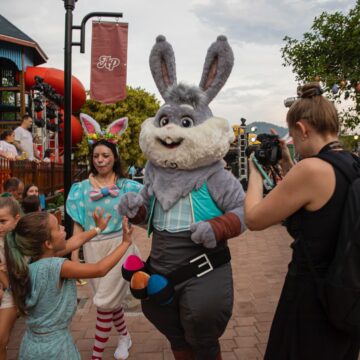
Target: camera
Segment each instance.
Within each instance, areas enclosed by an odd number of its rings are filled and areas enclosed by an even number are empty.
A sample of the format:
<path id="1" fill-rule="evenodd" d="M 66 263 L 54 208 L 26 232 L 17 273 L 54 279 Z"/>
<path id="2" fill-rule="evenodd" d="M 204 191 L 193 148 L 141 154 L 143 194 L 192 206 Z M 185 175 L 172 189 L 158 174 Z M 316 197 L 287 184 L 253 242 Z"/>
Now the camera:
<path id="1" fill-rule="evenodd" d="M 254 154 L 259 163 L 265 167 L 275 166 L 282 156 L 282 152 L 281 150 L 280 143 L 278 135 L 268 134 L 259 134 L 256 139 L 261 144 L 250 145 L 245 149 L 245 154 L 248 158 L 253 151 Z"/>

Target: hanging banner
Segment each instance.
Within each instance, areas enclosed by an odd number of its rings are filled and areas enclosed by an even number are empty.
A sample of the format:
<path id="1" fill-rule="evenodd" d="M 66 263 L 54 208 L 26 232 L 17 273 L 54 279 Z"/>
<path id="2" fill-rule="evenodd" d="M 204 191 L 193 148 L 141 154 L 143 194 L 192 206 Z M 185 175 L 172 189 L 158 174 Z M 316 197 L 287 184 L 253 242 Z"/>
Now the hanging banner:
<path id="1" fill-rule="evenodd" d="M 91 99 L 108 104 L 123 100 L 126 96 L 126 80 L 127 58 L 128 34 L 128 24 L 113 22 L 97 22 L 92 23 L 92 39 L 91 62 L 91 74 L 90 95 Z"/>

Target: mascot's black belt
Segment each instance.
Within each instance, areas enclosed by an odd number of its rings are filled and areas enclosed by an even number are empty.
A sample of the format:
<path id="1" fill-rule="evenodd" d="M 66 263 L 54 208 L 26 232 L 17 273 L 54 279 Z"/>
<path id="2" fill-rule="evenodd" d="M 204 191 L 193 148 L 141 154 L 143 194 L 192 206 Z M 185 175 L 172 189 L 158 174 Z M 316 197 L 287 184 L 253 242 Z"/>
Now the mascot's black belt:
<path id="1" fill-rule="evenodd" d="M 228 247 L 224 246 L 205 252 L 203 252 L 194 257 L 188 259 L 187 264 L 166 275 L 157 273 L 151 269 L 150 258 L 144 263 L 137 257 L 133 255 L 129 256 L 130 260 L 126 260 L 122 267 L 122 272 L 124 279 L 130 281 L 130 290 L 134 297 L 143 300 L 149 300 L 157 304 L 166 305 L 172 301 L 175 293 L 175 286 L 194 277 L 201 277 L 209 273 L 220 266 L 230 262 L 231 258 L 230 252 Z M 133 264 L 137 263 L 137 266 L 131 266 L 131 261 Z"/>
<path id="2" fill-rule="evenodd" d="M 206 274 L 212 271 L 216 268 L 227 263 L 231 261 L 231 256 L 229 248 L 227 247 L 220 247 L 210 251 L 202 253 L 196 256 L 189 259 L 187 264 L 164 276 L 169 279 L 174 286 L 179 284 L 193 277 L 201 277 Z M 157 273 L 152 271 L 149 263 L 150 257 L 146 263 L 147 267 L 150 271 L 150 273 Z"/>

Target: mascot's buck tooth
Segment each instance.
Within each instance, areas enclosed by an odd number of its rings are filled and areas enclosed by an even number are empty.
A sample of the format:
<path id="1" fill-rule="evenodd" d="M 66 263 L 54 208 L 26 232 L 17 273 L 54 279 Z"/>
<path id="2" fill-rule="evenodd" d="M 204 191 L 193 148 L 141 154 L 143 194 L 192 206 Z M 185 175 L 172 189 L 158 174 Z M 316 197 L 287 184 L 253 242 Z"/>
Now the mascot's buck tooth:
<path id="1" fill-rule="evenodd" d="M 158 37 L 150 55 L 150 66 L 154 80 L 165 101 L 154 118 L 149 118 L 143 123 L 140 135 L 140 146 L 148 160 L 145 171 L 144 188 L 140 194 L 126 193 L 119 203 L 119 212 L 129 217 L 130 221 L 136 224 L 148 222 L 149 234 L 153 232 L 152 247 L 149 259 L 144 263 L 130 259 L 124 263 L 123 274 L 131 283 L 134 296 L 142 298 L 142 307 L 145 315 L 170 341 L 175 359 L 198 359 L 217 360 L 221 359 L 219 340 L 225 329 L 232 313 L 233 289 L 229 250 L 227 246 L 227 239 L 237 236 L 244 230 L 243 211 L 244 192 L 239 182 L 229 171 L 225 170 L 223 159 L 233 139 L 233 132 L 227 121 L 213 116 L 208 105 L 224 85 L 233 67 L 233 53 L 225 37 L 220 35 L 208 50 L 199 87 L 177 84 L 174 51 L 163 35 Z M 142 271 L 136 278 L 131 275 L 137 270 Z"/>

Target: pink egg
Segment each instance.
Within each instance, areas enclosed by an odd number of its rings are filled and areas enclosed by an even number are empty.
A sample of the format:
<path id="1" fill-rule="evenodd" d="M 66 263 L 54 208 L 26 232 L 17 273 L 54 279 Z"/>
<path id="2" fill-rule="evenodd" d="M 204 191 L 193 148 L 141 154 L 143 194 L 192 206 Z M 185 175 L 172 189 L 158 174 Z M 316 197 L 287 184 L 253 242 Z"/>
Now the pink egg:
<path id="1" fill-rule="evenodd" d="M 144 267 L 144 263 L 143 262 L 138 256 L 134 255 L 129 255 L 131 256 L 128 256 L 123 265 L 123 267 L 127 270 L 131 271 L 135 271 L 143 268 Z"/>

